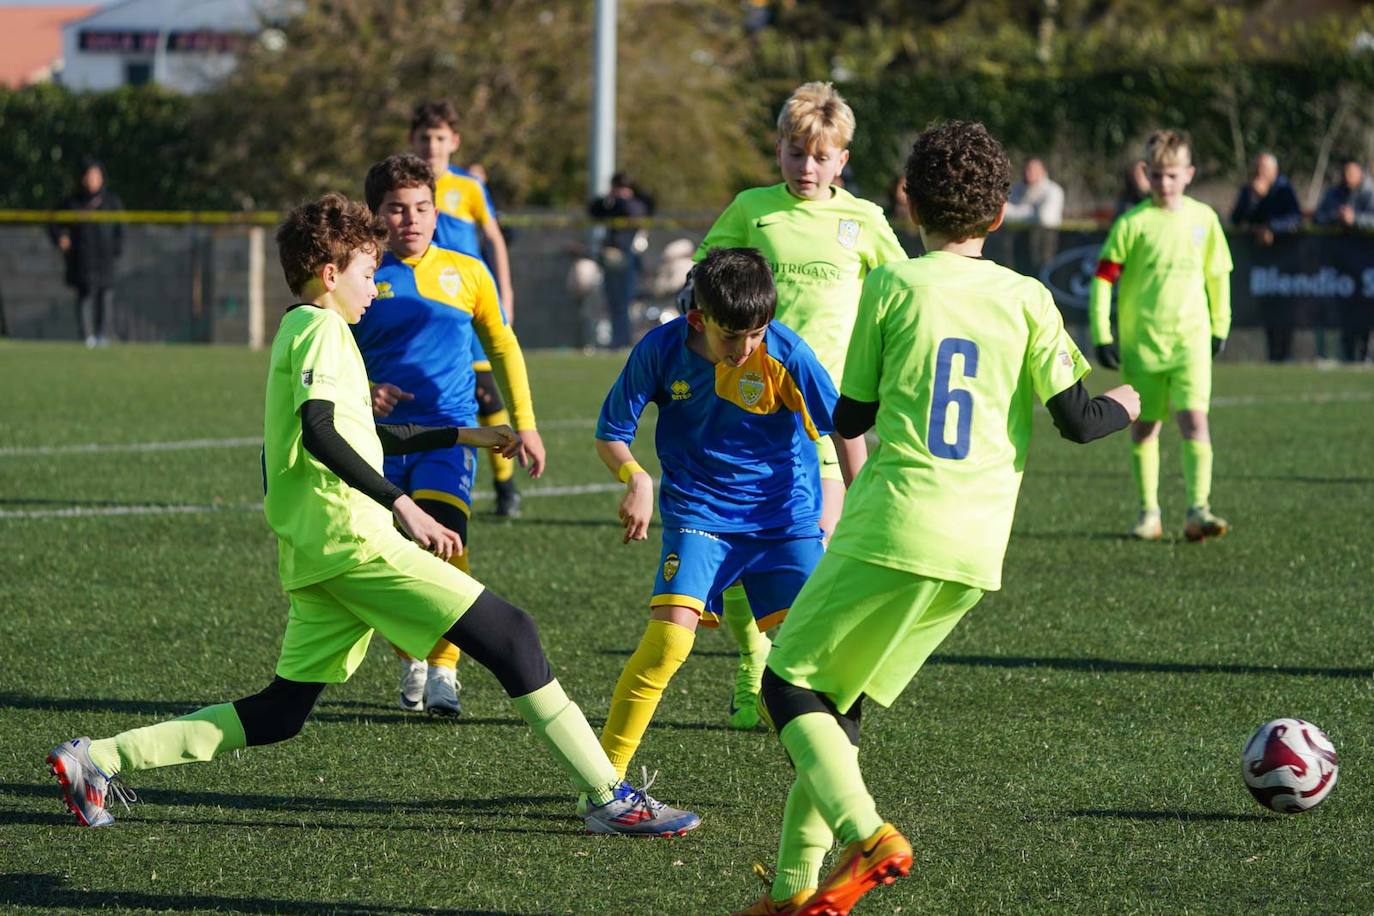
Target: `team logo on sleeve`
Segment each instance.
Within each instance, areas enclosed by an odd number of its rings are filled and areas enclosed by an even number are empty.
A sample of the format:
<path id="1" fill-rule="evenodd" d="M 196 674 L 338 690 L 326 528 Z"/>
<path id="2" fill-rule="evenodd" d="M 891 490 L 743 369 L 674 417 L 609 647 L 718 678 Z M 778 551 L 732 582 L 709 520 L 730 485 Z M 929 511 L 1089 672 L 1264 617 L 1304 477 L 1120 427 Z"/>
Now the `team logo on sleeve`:
<path id="1" fill-rule="evenodd" d="M 665 583 L 670 582 L 676 574 L 680 566 L 680 562 L 678 554 L 674 553 L 670 553 L 665 559 L 663 567 L 663 576 Z"/>
<path id="2" fill-rule="evenodd" d="M 691 389 L 689 384 L 686 380 L 679 379 L 671 383 L 670 388 L 671 396 L 673 400 L 686 400 L 691 398 Z"/>
<path id="3" fill-rule="evenodd" d="M 314 378 L 314 374 L 312 369 L 306 369 L 301 372 L 301 382 L 303 387 L 307 387 L 311 386 Z"/>
<path id="4" fill-rule="evenodd" d="M 439 285 L 448 296 L 452 297 L 456 297 L 462 285 L 461 276 L 458 270 L 453 267 L 448 267 L 441 272 L 438 278 Z"/>
<path id="5" fill-rule="evenodd" d="M 765 382 L 760 372 L 751 369 L 746 371 L 741 375 L 738 388 L 740 397 L 743 404 L 752 407 L 758 403 L 765 389 Z"/>
<path id="6" fill-rule="evenodd" d="M 1058 354 L 1059 361 L 1064 367 L 1072 368 L 1074 361 L 1067 349 L 1061 349 Z"/>
<path id="7" fill-rule="evenodd" d="M 847 249 L 853 249 L 857 245 L 861 229 L 860 224 L 857 220 L 847 219 L 840 219 L 838 224 L 837 239 L 840 245 Z"/>

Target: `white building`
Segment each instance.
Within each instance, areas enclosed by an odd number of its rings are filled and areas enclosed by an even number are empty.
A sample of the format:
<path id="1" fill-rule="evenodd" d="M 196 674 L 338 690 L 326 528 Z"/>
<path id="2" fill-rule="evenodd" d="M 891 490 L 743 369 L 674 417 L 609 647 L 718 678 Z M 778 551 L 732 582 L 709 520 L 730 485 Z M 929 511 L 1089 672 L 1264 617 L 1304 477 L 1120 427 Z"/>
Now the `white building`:
<path id="1" fill-rule="evenodd" d="M 63 27 L 63 66 L 59 81 L 75 90 L 106 90 L 122 86 L 156 83 L 179 92 L 199 92 L 226 75 L 236 66 L 236 51 L 275 23 L 284 5 L 280 0 L 126 0 L 109 5 Z"/>

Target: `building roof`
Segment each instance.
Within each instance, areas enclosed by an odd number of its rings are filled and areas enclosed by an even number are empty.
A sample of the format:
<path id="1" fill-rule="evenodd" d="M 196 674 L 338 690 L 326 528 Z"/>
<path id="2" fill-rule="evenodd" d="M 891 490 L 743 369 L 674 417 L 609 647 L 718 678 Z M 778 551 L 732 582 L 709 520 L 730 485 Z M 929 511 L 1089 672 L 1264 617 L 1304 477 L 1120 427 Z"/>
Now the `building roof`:
<path id="1" fill-rule="evenodd" d="M 16 87 L 50 78 L 54 64 L 62 57 L 62 27 L 69 22 L 88 16 L 100 8 L 97 4 L 74 4 L 70 5 L 30 5 L 24 6 L 0 5 L 0 84 Z"/>

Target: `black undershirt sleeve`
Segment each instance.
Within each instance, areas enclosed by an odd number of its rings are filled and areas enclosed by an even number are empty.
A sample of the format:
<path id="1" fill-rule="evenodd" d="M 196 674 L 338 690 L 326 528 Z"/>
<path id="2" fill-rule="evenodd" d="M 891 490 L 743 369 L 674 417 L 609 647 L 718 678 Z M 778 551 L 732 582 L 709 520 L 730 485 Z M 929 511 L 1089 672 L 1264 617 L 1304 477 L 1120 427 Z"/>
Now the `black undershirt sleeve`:
<path id="1" fill-rule="evenodd" d="M 460 428 L 452 426 L 434 427 L 411 424 L 376 424 L 376 430 L 386 455 L 399 455 L 452 447 L 458 443 Z"/>
<path id="2" fill-rule="evenodd" d="M 347 442 L 337 431 L 334 424 L 334 402 L 319 400 L 307 400 L 301 407 L 302 443 L 306 450 L 345 483 L 389 509 L 404 492 L 371 467 Z"/>
<path id="3" fill-rule="evenodd" d="M 877 402 L 867 402 L 857 401 L 841 395 L 838 400 L 833 415 L 833 427 L 843 438 L 852 439 L 864 434 L 874 425 L 879 405 Z"/>
<path id="4" fill-rule="evenodd" d="M 1129 426 L 1130 419 L 1126 409 L 1118 402 L 1103 395 L 1090 399 L 1080 380 L 1069 388 L 1050 398 L 1046 405 L 1057 428 L 1063 437 L 1077 443 L 1088 443 Z"/>

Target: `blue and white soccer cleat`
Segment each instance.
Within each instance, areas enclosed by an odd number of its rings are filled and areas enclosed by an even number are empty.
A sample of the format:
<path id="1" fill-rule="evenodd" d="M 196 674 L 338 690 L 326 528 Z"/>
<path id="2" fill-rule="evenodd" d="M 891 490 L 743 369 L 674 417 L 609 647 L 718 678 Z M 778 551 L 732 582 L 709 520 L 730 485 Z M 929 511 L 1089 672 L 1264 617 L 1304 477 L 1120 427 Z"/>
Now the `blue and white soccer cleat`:
<path id="1" fill-rule="evenodd" d="M 88 827 L 99 827 L 113 825 L 115 819 L 105 807 L 107 792 L 114 795 L 127 809 L 130 803 L 138 801 L 135 793 L 120 782 L 117 777 L 106 775 L 93 763 L 89 755 L 90 737 L 80 737 L 68 741 L 54 748 L 45 758 L 52 774 L 58 779 L 66 805 L 75 814 L 79 824 Z"/>
<path id="2" fill-rule="evenodd" d="M 615 787 L 613 798 L 602 806 L 589 805 L 583 816 L 587 833 L 667 837 L 680 836 L 697 828 L 702 819 L 695 813 L 671 807 L 647 795 L 654 778 L 646 778 L 643 787 L 635 788 L 623 780 Z"/>
<path id="3" fill-rule="evenodd" d="M 401 669 L 399 695 L 399 705 L 401 709 L 413 712 L 424 711 L 424 694 L 427 676 L 427 662 L 423 659 L 401 657 L 399 660 Z"/>

